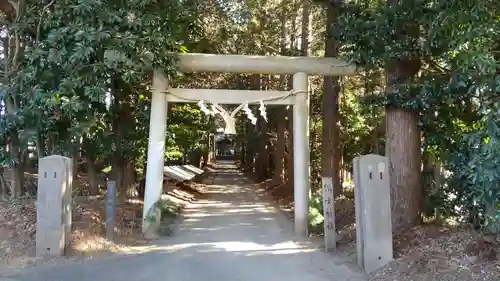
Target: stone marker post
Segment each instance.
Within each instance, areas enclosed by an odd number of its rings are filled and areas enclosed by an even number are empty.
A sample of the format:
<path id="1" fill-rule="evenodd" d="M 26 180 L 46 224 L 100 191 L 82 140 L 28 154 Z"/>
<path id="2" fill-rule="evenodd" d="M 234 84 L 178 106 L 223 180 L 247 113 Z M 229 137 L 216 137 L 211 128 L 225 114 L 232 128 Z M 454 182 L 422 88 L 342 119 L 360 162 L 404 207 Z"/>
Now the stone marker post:
<path id="1" fill-rule="evenodd" d="M 322 177 L 323 194 L 324 224 L 324 231 L 325 249 L 327 252 L 336 249 L 336 240 L 335 217 L 335 209 L 333 193 L 333 184 L 332 177 Z"/>
<path id="2" fill-rule="evenodd" d="M 71 215 L 72 209 L 72 163 L 71 159 L 63 156 L 54 155 L 39 159 L 39 172 L 37 194 L 37 219 L 36 242 L 36 256 L 61 256 L 71 241 L 71 225 L 72 219 Z"/>
<path id="3" fill-rule="evenodd" d="M 107 184 L 107 189 L 106 212 L 106 236 L 109 240 L 113 240 L 114 236 L 115 219 L 116 211 L 116 181 L 108 181 Z"/>
<path id="4" fill-rule="evenodd" d="M 388 168 L 388 158 L 378 155 L 370 154 L 355 158 L 353 163 L 354 175 L 355 189 L 357 256 L 359 266 L 366 272 L 371 272 L 389 263 L 393 258 L 392 233 L 390 199 L 390 192 Z"/>

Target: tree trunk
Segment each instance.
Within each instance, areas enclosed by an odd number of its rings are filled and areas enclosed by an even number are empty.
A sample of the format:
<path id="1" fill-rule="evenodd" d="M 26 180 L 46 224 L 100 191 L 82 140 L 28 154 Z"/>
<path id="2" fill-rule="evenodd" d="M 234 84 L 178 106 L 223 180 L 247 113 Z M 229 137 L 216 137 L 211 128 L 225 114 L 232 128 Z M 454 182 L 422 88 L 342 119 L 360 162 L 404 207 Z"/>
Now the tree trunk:
<path id="1" fill-rule="evenodd" d="M 427 152 L 423 152 L 422 161 L 423 171 L 430 173 L 433 181 L 429 183 L 429 188 L 427 191 L 428 196 L 434 196 L 440 192 L 441 187 L 442 183 L 441 162 L 435 154 Z M 434 218 L 436 223 L 439 224 L 441 223 L 441 217 L 439 208 L 434 208 Z"/>
<path id="2" fill-rule="evenodd" d="M 267 132 L 268 126 L 267 122 L 261 118 L 259 118 L 259 128 L 260 134 L 259 143 L 258 166 L 258 176 L 260 181 L 266 180 L 267 178 L 266 174 L 267 175 L 269 160 L 269 154 L 267 148 L 269 139 L 268 138 Z"/>
<path id="3" fill-rule="evenodd" d="M 421 178 L 421 137 L 419 128 L 417 127 L 418 117 L 418 113 L 414 111 L 406 109 L 386 108 L 386 133 L 387 137 L 386 148 L 386 155 L 389 159 L 391 194 L 391 203 L 393 230 L 402 230 L 420 221 L 420 215 L 423 208 L 423 192 Z"/>
<path id="4" fill-rule="evenodd" d="M 247 158 L 247 140 L 246 140 L 242 138 L 241 143 L 240 157 L 241 167 L 245 168 L 248 167 Z M 244 136 L 248 135 L 247 134 L 247 130 L 246 125 L 248 123 L 242 122 L 242 131 L 244 132 Z"/>
<path id="5" fill-rule="evenodd" d="M 434 165 L 433 173 L 434 181 L 434 192 L 439 193 L 437 192 L 442 192 L 441 187 L 443 182 L 442 165 L 441 161 L 437 158 Z M 442 222 L 442 218 L 441 211 L 439 208 L 435 208 L 434 211 L 435 219 L 437 224 L 441 224 Z"/>
<path id="6" fill-rule="evenodd" d="M 16 199 L 21 197 L 24 185 L 24 158 L 22 154 L 22 149 L 21 149 L 17 131 L 11 134 L 11 138 L 9 146 L 9 150 L 10 150 L 17 162 L 12 166 L 11 173 L 10 195 L 12 199 Z"/>
<path id="7" fill-rule="evenodd" d="M 134 197 L 137 195 L 136 192 L 136 182 L 135 169 L 135 165 L 133 161 L 130 161 L 126 164 L 123 179 L 123 185 L 124 185 L 123 189 L 125 192 L 127 197 Z"/>
<path id="8" fill-rule="evenodd" d="M 390 170 L 391 201 L 393 230 L 397 232 L 415 224 L 421 221 L 421 214 L 424 204 L 423 188 L 421 180 L 421 137 L 420 130 L 417 124 L 419 120 L 419 115 L 417 111 L 387 106 L 386 111 L 386 154 L 389 158 Z M 408 57 L 400 56 L 386 63 L 386 94 L 397 94 L 398 85 L 403 85 L 420 71 L 421 65 L 420 57 Z M 401 40 L 418 39 L 420 30 L 419 25 L 410 23 L 397 28 L 396 38 Z M 405 1 L 391 0 L 386 3 L 392 8 L 397 8 L 405 5 Z"/>
<path id="9" fill-rule="evenodd" d="M 275 148 L 274 170 L 274 174 L 273 183 L 277 185 L 284 183 L 285 163 L 285 150 L 286 142 L 285 138 L 286 124 L 286 111 L 284 106 L 278 106 L 275 111 L 276 123 L 276 132 L 277 136 Z M 280 55 L 286 55 L 286 51 L 287 19 L 287 14 L 285 8 L 284 1 L 282 0 L 281 14 L 280 41 Z M 286 90 L 286 75 L 282 74 L 279 78 L 279 86 L 281 90 Z"/>
<path id="10" fill-rule="evenodd" d="M 262 181 L 266 179 L 266 175 L 267 167 L 269 156 L 266 149 L 268 141 L 268 134 L 267 136 L 268 125 L 266 121 L 261 117 L 259 113 L 255 113 L 258 120 L 256 129 L 259 137 L 258 141 L 257 158 L 256 162 L 257 162 L 256 172 L 258 180 Z M 261 75 L 253 75 L 252 78 L 252 88 L 255 90 L 262 90 L 264 85 Z"/>
<path id="11" fill-rule="evenodd" d="M 344 152 L 344 146 L 342 143 L 340 146 L 340 155 L 339 174 L 340 184 L 343 191 L 343 187 L 346 180 L 345 174 L 346 168 L 345 170 L 344 156 L 343 158 Z"/>
<path id="12" fill-rule="evenodd" d="M 6 198 L 8 193 L 9 188 L 4 176 L 4 171 L 5 171 L 3 167 L 1 165 L 0 168 L 0 190 L 1 194 L 0 197 L 2 198 Z"/>
<path id="13" fill-rule="evenodd" d="M 288 154 L 287 161 L 286 165 L 288 169 L 286 170 L 287 184 L 294 191 L 294 169 L 293 134 L 293 108 L 290 106 L 286 112 L 287 120 L 287 142 L 286 146 Z M 291 24 L 290 37 L 289 55 L 295 56 L 298 54 L 297 29 L 297 2 L 292 0 L 292 13 L 290 19 Z M 293 89 L 293 76 L 289 75 L 287 83 L 289 90 Z"/>
<path id="14" fill-rule="evenodd" d="M 81 188 L 79 179 L 78 178 L 78 163 L 80 159 L 80 154 L 81 144 L 79 140 L 75 145 L 75 147 L 71 156 L 72 162 L 72 171 L 73 183 L 72 187 L 74 190 L 78 190 Z"/>
<path id="15" fill-rule="evenodd" d="M 282 184 L 284 180 L 283 176 L 284 170 L 285 143 L 285 129 L 286 125 L 285 114 L 285 110 L 283 106 L 279 106 L 276 110 L 276 117 L 277 127 L 276 131 L 277 133 L 277 137 L 275 149 L 274 172 L 274 178 L 273 180 L 275 184 Z"/>
<path id="16" fill-rule="evenodd" d="M 308 56 L 309 54 L 309 49 L 310 21 L 310 4 L 311 6 L 310 0 L 302 0 L 302 14 L 301 35 L 301 56 Z"/>
<path id="17" fill-rule="evenodd" d="M 55 146 L 55 142 L 53 136 L 48 136 L 47 139 L 47 151 L 49 155 L 53 155 L 54 154 Z"/>
<path id="18" fill-rule="evenodd" d="M 91 156 L 86 154 L 84 155 L 87 169 L 87 174 L 89 187 L 89 191 L 91 195 L 98 195 L 99 193 L 99 188 L 97 174 L 95 167 L 94 162 Z"/>
<path id="19" fill-rule="evenodd" d="M 114 137 L 115 149 L 113 153 L 111 162 L 112 168 L 111 175 L 112 173 L 112 178 L 116 183 L 117 191 L 121 191 L 123 187 L 123 182 L 124 174 L 126 166 L 126 161 L 123 156 L 122 142 L 123 138 L 123 128 L 130 116 L 127 110 L 125 110 L 122 102 L 123 96 L 128 94 L 118 90 L 118 83 L 120 83 L 119 78 L 113 76 L 111 84 L 111 92 L 113 95 L 113 103 L 111 107 L 111 110 L 113 114 L 112 126 L 112 130 Z"/>
<path id="20" fill-rule="evenodd" d="M 94 147 L 89 139 L 86 134 L 83 137 L 81 145 L 82 149 L 82 156 L 84 159 L 86 166 L 86 173 L 87 171 L 89 193 L 92 195 L 97 195 L 100 193 L 99 186 L 99 181 L 95 163 Z"/>
<path id="21" fill-rule="evenodd" d="M 16 29 L 13 30 L 3 29 L 4 34 L 2 39 L 3 55 L 3 75 L 1 83 L 5 85 L 13 84 L 12 78 L 17 77 L 19 72 L 22 71 L 21 63 L 24 56 L 24 49 L 23 38 L 20 34 L 20 31 Z M 13 198 L 20 198 L 24 183 L 24 168 L 23 147 L 21 147 L 18 130 L 14 129 L 9 133 L 8 148 L 11 153 L 12 157 L 16 162 L 10 165 L 12 169 L 12 175 L 10 195 Z M 24 9 L 19 9 L 19 5 L 15 8 L 16 2 L 12 1 L 3 1 L 8 3 L 4 3 L 0 6 L 5 13 L 4 19 L 14 25 L 19 24 L 19 20 L 23 18 L 24 14 Z M 20 109 L 21 96 L 12 94 L 10 95 L 5 95 L 3 100 L 5 105 L 5 115 L 17 114 Z M 10 4 L 11 9 L 8 8 Z"/>
<path id="22" fill-rule="evenodd" d="M 113 160 L 112 169 L 111 174 L 112 172 L 112 177 L 111 177 L 116 183 L 116 185 L 117 191 L 121 191 L 124 186 L 123 183 L 125 169 L 126 165 L 121 161 L 121 155 L 119 156 L 115 156 Z"/>
<path id="23" fill-rule="evenodd" d="M 342 187 L 340 183 L 339 173 L 340 157 L 339 135 L 340 131 L 339 125 L 340 119 L 339 107 L 340 85 L 338 77 L 333 77 L 325 76 L 323 88 L 323 133 L 322 152 L 323 156 L 322 161 L 322 177 L 332 177 L 334 197 L 339 197 L 342 193 Z M 338 45 L 334 38 L 335 29 L 334 24 L 337 18 L 337 10 L 336 6 L 328 5 L 327 10 L 327 26 L 325 44 L 325 57 L 336 57 L 338 54 Z"/>
<path id="24" fill-rule="evenodd" d="M 209 160 L 208 162 L 209 156 L 209 151 L 208 149 L 204 149 L 202 154 L 202 158 L 203 160 L 201 164 L 202 164 L 202 167 L 204 167 L 208 164 Z"/>
<path id="25" fill-rule="evenodd" d="M 44 137 L 42 133 L 40 132 L 37 133 L 36 142 L 36 151 L 38 159 L 43 158 L 45 155 L 45 148 Z"/>
<path id="26" fill-rule="evenodd" d="M 246 124 L 247 128 L 246 132 L 247 138 L 246 161 L 246 167 L 251 169 L 249 170 L 253 172 L 254 168 L 254 164 L 255 146 L 254 141 L 255 129 L 251 123 L 247 121 Z"/>
<path id="27" fill-rule="evenodd" d="M 293 135 L 293 110 L 291 106 L 287 112 L 287 120 L 288 118 L 287 127 L 287 144 L 286 146 L 288 154 L 287 161 L 287 185 L 289 185 L 292 189 L 293 191 L 294 187 L 294 159 L 293 142 L 294 144 Z"/>

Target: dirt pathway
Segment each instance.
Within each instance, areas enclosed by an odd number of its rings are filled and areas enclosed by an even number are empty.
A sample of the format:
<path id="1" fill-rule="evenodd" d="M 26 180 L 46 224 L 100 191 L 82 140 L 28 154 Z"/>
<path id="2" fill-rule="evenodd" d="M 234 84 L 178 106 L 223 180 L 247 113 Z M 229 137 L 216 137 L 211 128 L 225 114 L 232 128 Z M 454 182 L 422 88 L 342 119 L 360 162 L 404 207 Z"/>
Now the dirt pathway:
<path id="1" fill-rule="evenodd" d="M 207 199 L 201 200 L 185 209 L 183 221 L 174 237 L 162 240 L 140 253 L 134 253 L 106 258 L 88 262 L 49 266 L 26 269 L 21 273 L 2 278 L 0 280 L 33 281 L 159 281 L 197 281 L 201 280 L 218 281 L 300 281 L 324 281 L 329 280 L 356 281 L 365 279 L 341 261 L 311 243 L 294 240 L 292 223 L 273 207 L 271 203 L 258 195 L 251 187 L 251 182 L 245 178 L 230 163 L 220 165 L 214 183 L 207 188 Z"/>

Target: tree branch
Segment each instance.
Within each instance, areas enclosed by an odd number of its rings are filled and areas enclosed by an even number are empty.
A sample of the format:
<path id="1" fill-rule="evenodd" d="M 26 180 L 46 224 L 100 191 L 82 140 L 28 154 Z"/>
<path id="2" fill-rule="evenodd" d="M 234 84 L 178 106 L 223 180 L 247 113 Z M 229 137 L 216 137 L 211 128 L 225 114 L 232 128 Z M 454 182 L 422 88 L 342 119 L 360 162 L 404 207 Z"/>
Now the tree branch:
<path id="1" fill-rule="evenodd" d="M 40 14 L 40 16 L 37 28 L 36 39 L 36 43 L 38 44 L 40 38 L 41 28 L 42 21 L 44 13 L 53 5 L 55 4 L 56 0 L 51 0 L 48 4 L 44 6 Z"/>
<path id="2" fill-rule="evenodd" d="M 446 74 L 452 71 L 446 68 L 441 66 L 436 62 L 429 57 L 424 57 L 423 59 L 427 64 L 429 67 L 435 70 L 440 73 L 445 74 Z"/>
<path id="3" fill-rule="evenodd" d="M 17 6 L 15 2 L 11 0 L 7 0 L 9 1 L 0 1 L 0 10 L 4 12 L 4 13 L 8 15 L 13 10 L 15 10 Z"/>

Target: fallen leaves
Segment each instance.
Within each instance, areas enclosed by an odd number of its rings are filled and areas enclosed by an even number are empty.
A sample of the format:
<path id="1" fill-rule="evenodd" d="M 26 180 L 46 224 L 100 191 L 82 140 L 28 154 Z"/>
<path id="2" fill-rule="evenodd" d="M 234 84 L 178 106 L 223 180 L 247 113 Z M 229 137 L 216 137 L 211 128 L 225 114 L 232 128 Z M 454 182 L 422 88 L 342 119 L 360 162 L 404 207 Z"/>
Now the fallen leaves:
<path id="1" fill-rule="evenodd" d="M 131 252 L 133 247 L 142 246 L 149 242 L 142 236 L 142 216 L 143 202 L 137 199 L 129 199 L 117 198 L 115 225 L 115 234 L 112 240 L 105 238 L 106 208 L 106 200 L 104 196 L 79 196 L 74 198 L 72 214 L 72 234 L 70 247 L 64 260 L 94 257 L 119 252 Z M 35 258 L 36 235 L 36 207 L 34 198 L 24 198 L 20 200 L 0 200 L 0 266 L 8 265 L 14 268 L 19 268 L 52 261 L 61 261 L 61 259 L 41 259 Z M 204 185 L 192 182 L 167 187 L 165 197 L 182 205 L 188 204 L 197 198 L 204 196 L 203 191 Z"/>
<path id="2" fill-rule="evenodd" d="M 34 201 L 30 199 L 23 199 L 14 201 L 8 200 L 0 200 L 0 261 L 4 263 L 16 258 L 29 255 L 33 253 L 35 244 L 34 242 L 36 230 L 36 209 Z"/>
<path id="3" fill-rule="evenodd" d="M 444 280 L 457 281 L 498 281 L 500 276 L 500 261 L 493 257 L 491 253 L 498 251 L 499 237 L 486 237 L 471 229 L 457 228 L 450 228 L 434 225 L 428 225 L 415 227 L 394 238 L 395 260 L 387 266 L 372 274 L 372 281 L 390 281 L 394 280 L 403 281 L 440 281 Z"/>

